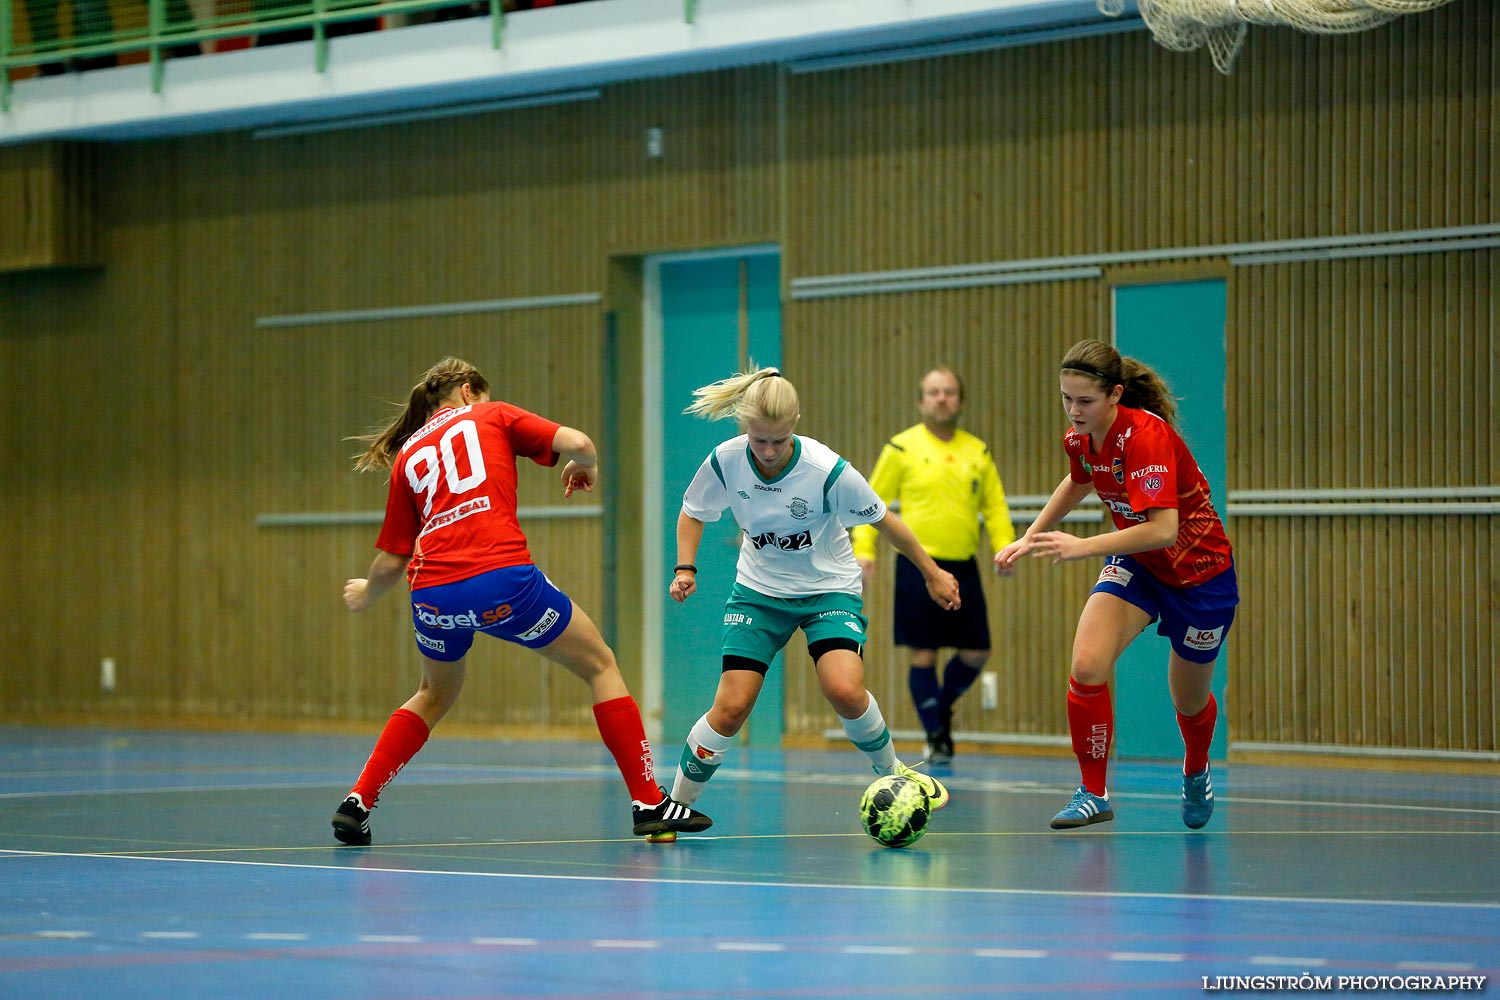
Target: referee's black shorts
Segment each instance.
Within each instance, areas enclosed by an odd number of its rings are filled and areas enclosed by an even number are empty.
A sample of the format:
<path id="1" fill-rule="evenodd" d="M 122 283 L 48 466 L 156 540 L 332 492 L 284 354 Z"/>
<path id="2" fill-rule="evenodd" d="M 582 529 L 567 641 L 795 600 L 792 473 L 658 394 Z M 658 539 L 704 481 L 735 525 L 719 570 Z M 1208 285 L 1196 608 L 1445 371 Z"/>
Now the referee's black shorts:
<path id="1" fill-rule="evenodd" d="M 923 575 L 910 560 L 899 554 L 897 558 L 893 620 L 894 644 L 916 649 L 990 649 L 990 636 L 986 605 L 976 558 L 960 561 L 936 560 L 938 565 L 955 576 L 960 587 L 961 607 L 953 611 L 943 609 L 929 597 Z"/>

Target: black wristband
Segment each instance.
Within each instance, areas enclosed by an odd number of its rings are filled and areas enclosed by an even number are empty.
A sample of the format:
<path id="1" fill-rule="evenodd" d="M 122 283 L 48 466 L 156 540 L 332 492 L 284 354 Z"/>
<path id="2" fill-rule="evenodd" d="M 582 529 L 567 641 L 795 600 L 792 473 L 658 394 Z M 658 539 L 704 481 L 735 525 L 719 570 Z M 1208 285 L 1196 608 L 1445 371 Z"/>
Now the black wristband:
<path id="1" fill-rule="evenodd" d="M 695 574 L 698 572 L 696 565 L 689 563 L 682 563 L 684 564 L 679 564 L 674 567 L 674 573 L 685 571 L 689 571 Z"/>

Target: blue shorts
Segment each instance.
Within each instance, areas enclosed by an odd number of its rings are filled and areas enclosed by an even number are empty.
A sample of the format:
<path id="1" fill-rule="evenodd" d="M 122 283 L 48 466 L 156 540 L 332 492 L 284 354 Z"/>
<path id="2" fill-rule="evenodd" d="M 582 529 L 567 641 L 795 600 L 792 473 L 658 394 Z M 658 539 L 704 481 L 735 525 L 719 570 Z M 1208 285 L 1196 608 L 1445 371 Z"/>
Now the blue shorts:
<path id="1" fill-rule="evenodd" d="M 534 649 L 545 647 L 562 634 L 570 622 L 574 605 L 569 597 L 554 586 L 536 566 L 529 564 L 498 569 L 456 582 L 411 591 L 415 638 L 421 653 L 428 658 L 450 663 L 462 659 L 471 647 L 475 633 L 480 632 Z"/>
<path id="2" fill-rule="evenodd" d="M 1152 621 L 1161 620 L 1156 633 L 1168 638 L 1174 651 L 1186 661 L 1207 664 L 1215 660 L 1234 618 L 1238 601 L 1237 578 L 1232 564 L 1221 573 L 1198 585 L 1184 588 L 1171 587 L 1161 582 L 1131 556 L 1109 557 L 1091 593 L 1105 593 L 1121 598 L 1149 614 Z"/>

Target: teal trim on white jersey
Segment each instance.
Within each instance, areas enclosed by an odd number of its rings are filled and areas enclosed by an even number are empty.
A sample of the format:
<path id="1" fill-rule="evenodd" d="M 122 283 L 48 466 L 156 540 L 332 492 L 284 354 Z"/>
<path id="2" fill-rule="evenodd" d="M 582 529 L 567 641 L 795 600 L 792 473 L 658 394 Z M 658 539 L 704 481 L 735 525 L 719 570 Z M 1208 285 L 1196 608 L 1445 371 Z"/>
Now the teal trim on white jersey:
<path id="1" fill-rule="evenodd" d="M 833 451 L 812 438 L 793 436 L 794 453 L 786 468 L 772 480 L 764 479 L 756 468 L 744 434 L 719 444 L 700 467 L 684 496 L 682 512 L 702 522 L 717 521 L 728 508 L 744 533 L 736 573 L 737 582 L 768 596 L 789 598 L 834 592 L 862 593 L 861 575 L 846 528 L 882 520 L 887 509 L 861 474 Z"/>

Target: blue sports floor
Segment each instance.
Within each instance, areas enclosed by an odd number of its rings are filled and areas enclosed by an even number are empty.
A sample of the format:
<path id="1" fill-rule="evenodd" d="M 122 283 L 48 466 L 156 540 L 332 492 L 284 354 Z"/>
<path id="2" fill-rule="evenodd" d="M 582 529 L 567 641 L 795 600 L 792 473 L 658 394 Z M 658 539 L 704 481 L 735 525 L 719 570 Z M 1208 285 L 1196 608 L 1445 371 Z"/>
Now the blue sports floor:
<path id="1" fill-rule="evenodd" d="M 1500 778 L 1228 766 L 1215 769 L 1218 813 L 1203 832 L 1186 832 L 1177 816 L 1180 781 L 1171 765 L 1122 765 L 1111 769 L 1117 821 L 1063 834 L 1047 827 L 1077 782 L 1072 760 L 961 754 L 945 777 L 954 799 L 912 849 L 884 850 L 856 829 L 856 801 L 871 775 L 857 751 L 734 751 L 699 803 L 717 822 L 707 833 L 656 846 L 629 835 L 629 806 L 612 763 L 597 745 L 445 739 L 440 733 L 384 793 L 368 849 L 337 845 L 327 819 L 369 752 L 378 725 L 365 737 L 0 727 L 0 997 L 51 1000 L 268 1000 L 487 1000 L 491 998 L 761 998 L 1201 997 L 1221 977 L 1316 976 L 1400 977 L 1405 996 L 1425 977 L 1485 976 L 1489 994 L 1500 971 Z"/>

